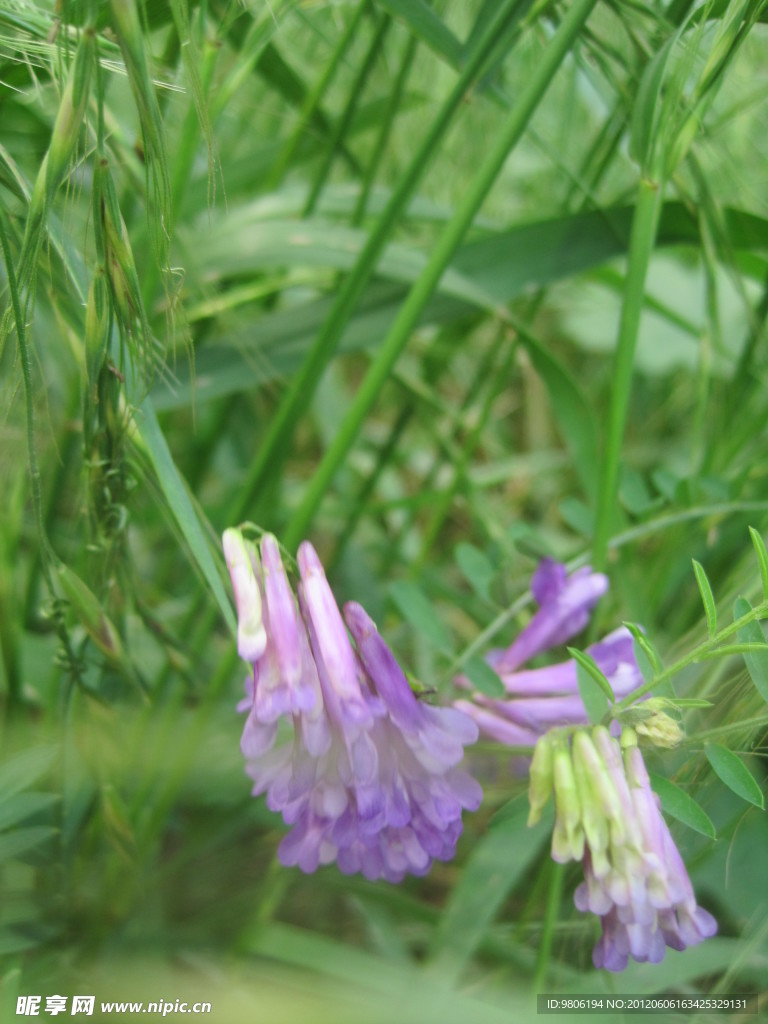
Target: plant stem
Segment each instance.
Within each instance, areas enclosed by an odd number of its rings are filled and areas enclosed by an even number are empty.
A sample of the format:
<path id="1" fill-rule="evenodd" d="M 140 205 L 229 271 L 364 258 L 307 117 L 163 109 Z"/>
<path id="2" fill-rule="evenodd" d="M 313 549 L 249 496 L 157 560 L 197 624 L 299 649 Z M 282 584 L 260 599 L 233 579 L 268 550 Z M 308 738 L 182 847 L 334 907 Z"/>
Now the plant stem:
<path id="1" fill-rule="evenodd" d="M 327 451 L 286 530 L 285 545 L 292 549 L 304 535 L 333 477 L 355 440 L 365 418 L 374 403 L 417 323 L 423 309 L 492 186 L 507 157 L 520 138 L 597 0 L 577 0 L 568 11 L 557 32 L 543 53 L 527 86 L 522 92 L 454 214 L 436 243 L 422 272 L 409 293 L 355 397 L 336 437 Z"/>
<path id="2" fill-rule="evenodd" d="M 302 212 L 302 217 L 309 217 L 314 212 L 323 189 L 330 174 L 334 159 L 351 124 L 367 80 L 376 60 L 380 56 L 386 35 L 391 25 L 391 21 L 388 15 L 384 15 L 380 19 L 364 59 L 350 89 L 345 108 L 331 136 L 323 162 L 311 189 Z"/>
<path id="3" fill-rule="evenodd" d="M 515 13 L 520 0 L 506 0 L 490 28 L 468 61 L 385 208 L 372 230 L 355 266 L 342 286 L 334 303 L 299 371 L 293 378 L 277 410 L 270 420 L 263 440 L 229 519 L 237 522 L 250 512 L 254 496 L 261 492 L 268 476 L 280 461 L 289 444 L 296 423 L 308 407 L 320 376 L 335 352 L 347 323 L 373 272 L 385 245 L 398 223 L 419 182 L 439 149 L 439 143 L 471 84 L 479 75 L 507 22 Z"/>
<path id="4" fill-rule="evenodd" d="M 729 724 L 698 732 L 693 736 L 688 737 L 682 740 L 681 746 L 692 746 L 699 747 L 708 741 L 732 734 L 738 730 L 756 730 L 763 727 L 768 726 L 768 715 L 764 715 L 729 723 Z"/>
<path id="5" fill-rule="evenodd" d="M 50 549 L 45 528 L 42 503 L 39 466 L 37 462 L 30 354 L 26 336 L 26 309 L 23 309 L 16 276 L 15 266 L 10 249 L 5 211 L 0 206 L 0 244 L 2 248 L 18 342 L 24 390 L 29 471 L 35 520 L 38 532 L 42 571 L 51 592 L 53 592 L 50 570 Z"/>
<path id="6" fill-rule="evenodd" d="M 656 182 L 641 179 L 632 225 L 625 290 L 613 367 L 606 439 L 601 468 L 593 548 L 593 565 L 599 570 L 605 567 L 617 496 L 620 458 L 629 404 L 634 357 L 643 304 L 645 281 L 650 258 L 654 247 L 663 191 Z"/>
<path id="7" fill-rule="evenodd" d="M 553 861 L 550 866 L 550 882 L 537 960 L 532 982 L 532 991 L 537 994 L 542 988 L 546 980 L 554 934 L 554 927 L 558 919 L 563 887 L 565 871 L 565 866 Z"/>
<path id="8" fill-rule="evenodd" d="M 350 45 L 354 39 L 363 17 L 368 8 L 368 0 L 361 0 L 350 20 L 322 74 L 313 89 L 307 92 L 296 126 L 274 164 L 266 184 L 266 191 L 274 191 L 279 187 L 291 163 L 292 158 L 318 110 L 322 99 L 342 62 Z M 335 152 L 338 139 L 332 145 L 332 152 Z"/>
<path id="9" fill-rule="evenodd" d="M 641 697 L 676 675 L 691 664 L 706 658 L 720 655 L 727 656 L 731 654 L 747 652 L 754 645 L 748 644 L 736 644 L 717 650 L 724 641 L 750 623 L 768 617 L 768 600 L 764 600 L 738 619 L 695 647 L 691 652 L 684 656 L 616 704 L 614 708 L 621 710 L 633 704 Z M 755 645 L 758 650 L 765 650 L 765 645 Z"/>
<path id="10" fill-rule="evenodd" d="M 498 332 L 496 341 L 489 351 L 485 360 L 481 361 L 476 379 L 484 383 L 490 380 L 491 386 L 487 392 L 476 421 L 453 463 L 451 481 L 440 493 L 435 503 L 432 514 L 423 532 L 420 550 L 413 567 L 414 574 L 426 564 L 432 547 L 439 535 L 457 492 L 465 479 L 470 461 L 478 445 L 494 403 L 501 389 L 508 386 L 510 373 L 517 349 L 516 342 L 509 340 L 503 328 Z M 497 356 L 505 341 L 508 343 L 505 357 L 500 367 L 491 373 Z"/>
<path id="11" fill-rule="evenodd" d="M 366 213 L 369 196 L 377 173 L 381 166 L 396 114 L 400 107 L 406 82 L 412 66 L 418 44 L 415 36 L 410 36 L 408 41 L 387 107 L 380 128 L 375 147 L 366 167 L 359 195 L 352 218 L 352 226 L 360 226 Z"/>

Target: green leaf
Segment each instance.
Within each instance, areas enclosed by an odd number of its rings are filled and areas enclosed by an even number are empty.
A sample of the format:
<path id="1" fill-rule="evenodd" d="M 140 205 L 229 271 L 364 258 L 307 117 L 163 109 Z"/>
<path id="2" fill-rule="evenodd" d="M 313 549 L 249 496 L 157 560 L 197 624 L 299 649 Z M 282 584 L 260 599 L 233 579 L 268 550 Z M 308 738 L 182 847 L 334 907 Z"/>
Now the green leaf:
<path id="1" fill-rule="evenodd" d="M 610 706 L 615 700 L 610 684 L 590 655 L 569 646 L 568 651 L 576 662 L 578 689 L 590 723 L 596 724 L 602 721 Z"/>
<path id="2" fill-rule="evenodd" d="M 450 638 L 445 627 L 425 594 L 414 584 L 404 581 L 397 581 L 390 586 L 390 593 L 395 603 L 413 630 L 441 651 L 448 652 L 451 648 Z"/>
<path id="3" fill-rule="evenodd" d="M 150 400 L 146 399 L 141 405 L 141 417 L 138 421 L 140 437 L 153 466 L 159 484 L 187 543 L 191 554 L 208 585 L 232 634 L 236 633 L 236 620 L 212 556 L 207 538 L 181 476 L 174 462 Z"/>
<path id="4" fill-rule="evenodd" d="M 750 526 L 749 531 L 755 550 L 758 561 L 762 582 L 764 598 L 768 601 L 768 552 L 761 536 L 754 528 Z"/>
<path id="5" fill-rule="evenodd" d="M 587 497 L 592 501 L 597 489 L 597 462 L 593 454 L 599 449 L 597 429 L 593 409 L 579 385 L 568 369 L 561 363 L 542 345 L 526 332 L 519 332 L 520 339 L 530 358 L 534 368 L 546 387 L 553 415 L 571 454 L 574 466 Z M 592 525 L 590 520 L 589 529 L 585 532 L 588 537 Z"/>
<path id="6" fill-rule="evenodd" d="M 633 652 L 644 682 L 649 683 L 655 678 L 656 674 L 650 661 L 645 652 L 639 644 L 635 636 L 633 638 Z"/>
<path id="7" fill-rule="evenodd" d="M 619 491 L 619 498 L 622 504 L 631 515 L 638 516 L 642 515 L 654 506 L 655 502 L 642 475 L 627 463 L 622 463 Z"/>
<path id="8" fill-rule="evenodd" d="M 645 170 L 651 161 L 659 119 L 661 89 L 668 61 L 677 38 L 676 32 L 657 53 L 644 69 L 633 107 L 630 129 L 629 151 L 632 158 Z"/>
<path id="9" fill-rule="evenodd" d="M 675 501 L 677 494 L 682 482 L 678 476 L 666 469 L 660 468 L 652 473 L 651 477 L 654 485 L 661 496 L 669 502 Z"/>
<path id="10" fill-rule="evenodd" d="M 635 649 L 643 655 L 642 661 L 638 657 L 638 663 L 645 681 L 648 682 L 663 671 L 663 664 L 657 651 L 642 629 L 635 623 L 626 622 L 623 623 L 633 636 L 635 643 Z M 647 670 L 650 677 L 645 676 Z"/>
<path id="11" fill-rule="evenodd" d="M 717 624 L 717 615 L 715 602 L 711 587 L 704 569 L 702 565 L 694 559 L 692 562 L 694 571 L 704 607 L 707 621 L 709 637 L 713 637 L 716 632 Z"/>
<path id="12" fill-rule="evenodd" d="M 649 772 L 652 789 L 660 797 L 662 808 L 665 813 L 698 832 L 712 839 L 716 839 L 716 832 L 713 824 L 709 817 L 696 801 L 676 785 L 667 779 Z"/>
<path id="13" fill-rule="evenodd" d="M 422 0 L 378 0 L 379 5 L 397 18 L 405 22 L 412 34 L 427 45 L 434 52 L 445 59 L 454 67 L 458 67 L 463 57 L 463 48 L 460 41 L 429 5 Z"/>
<path id="14" fill-rule="evenodd" d="M 0 801 L 0 830 L 3 830 L 52 807 L 57 804 L 60 798 L 57 794 L 41 793 L 22 793 Z"/>
<path id="15" fill-rule="evenodd" d="M 473 655 L 462 666 L 465 674 L 475 686 L 478 691 L 490 697 L 499 698 L 506 696 L 506 690 L 499 676 L 480 655 Z"/>
<path id="16" fill-rule="evenodd" d="M 588 653 L 575 648 L 568 647 L 567 650 L 580 666 L 584 668 L 594 680 L 600 688 L 605 696 L 612 704 L 615 703 L 615 696 L 609 681 L 598 665 L 593 657 Z"/>
<path id="17" fill-rule="evenodd" d="M 206 246 L 193 245 L 185 253 L 186 270 L 196 279 L 218 281 L 229 277 L 271 271 L 278 267 L 350 270 L 355 267 L 368 241 L 368 232 L 319 218 L 300 221 L 293 219 L 266 219 L 262 205 L 252 203 L 229 210 L 214 222 L 206 237 Z M 417 280 L 430 256 L 420 249 L 398 242 L 392 242 L 385 246 L 375 262 L 378 277 L 409 284 Z M 439 282 L 440 291 L 472 306 L 494 310 L 495 298 L 483 289 L 482 285 L 455 268 L 448 267 Z"/>
<path id="18" fill-rule="evenodd" d="M 490 600 L 489 592 L 491 582 L 495 574 L 495 569 L 483 551 L 471 544 L 463 542 L 457 545 L 454 553 L 457 565 L 465 577 L 477 594 L 487 601 Z"/>
<path id="19" fill-rule="evenodd" d="M 428 1024 L 498 1024 L 522 1017 L 528 1004 L 513 992 L 505 993 L 504 1012 L 477 994 L 457 990 L 451 983 L 456 981 L 455 972 L 449 977 L 441 971 L 424 971 L 415 963 L 394 962 L 365 950 L 360 943 L 354 944 L 302 927 L 272 921 L 256 923 L 243 935 L 241 945 L 248 952 L 273 963 L 298 968 L 297 978 L 306 977 L 332 980 L 333 984 L 316 987 L 311 994 L 310 1018 L 319 1024 L 344 1023 L 365 1018 L 366 1024 L 383 1024 L 392 1020 L 393 1004 L 404 1009 L 403 1019 Z M 531 863 L 524 855 L 510 856 L 510 846 L 517 842 L 509 834 L 506 838 L 505 868 L 515 875 L 518 860 Z M 368 885 L 368 894 L 375 887 Z M 499 858 L 505 855 L 499 849 Z"/>
<path id="20" fill-rule="evenodd" d="M 121 663 L 125 661 L 124 649 L 119 633 L 107 615 L 97 597 L 79 576 L 69 567 L 63 563 L 56 567 L 58 580 L 67 600 L 92 641 L 107 658 L 114 663 Z"/>
<path id="21" fill-rule="evenodd" d="M 762 809 L 765 807 L 764 796 L 757 782 L 739 757 L 726 747 L 720 744 L 707 744 L 705 748 L 705 754 L 711 766 L 723 783 L 737 795 L 746 801 Z"/>
<path id="22" fill-rule="evenodd" d="M 749 676 L 765 702 L 768 703 L 768 648 L 764 651 L 757 651 L 744 654 L 744 659 Z M 765 643 L 765 638 L 759 622 L 752 621 L 741 628 L 738 632 L 738 636 L 741 641 L 749 643 Z M 752 606 L 745 598 L 737 598 L 734 607 L 734 618 L 738 620 L 752 611 Z"/>
<path id="23" fill-rule="evenodd" d="M 759 655 L 765 651 L 768 651 L 768 643 L 763 639 L 752 642 L 745 642 L 730 644 L 726 644 L 699 655 L 696 660 L 701 661 L 712 659 L 721 658 L 741 654 L 748 655 L 755 654 Z"/>
<path id="24" fill-rule="evenodd" d="M 44 826 L 19 829 L 0 835 L 0 863 L 17 858 L 35 848 L 47 842 L 54 836 L 58 834 L 58 829 Z"/>
<path id="25" fill-rule="evenodd" d="M 5 957 L 26 951 L 40 945 L 41 940 L 22 935 L 12 929 L 4 928 L 0 928 L 0 957 Z M 2 979 L 5 984 L 7 976 Z"/>
<path id="26" fill-rule="evenodd" d="M 588 539 L 593 536 L 594 516 L 588 505 L 576 498 L 569 496 L 559 502 L 558 511 L 565 523 L 575 532 Z"/>
<path id="27" fill-rule="evenodd" d="M 487 297 L 505 305 L 528 290 L 567 278 L 626 252 L 633 207 L 612 207 L 523 224 L 468 242 L 458 250 L 452 264 L 463 280 L 462 296 L 444 294 L 442 282 L 422 312 L 421 323 L 438 324 L 454 321 L 477 306 L 487 310 Z M 333 300 L 325 296 L 260 317 L 256 332 L 250 319 L 244 326 L 203 346 L 195 357 L 195 374 L 185 365 L 176 366 L 174 378 L 159 379 L 151 395 L 156 412 L 202 403 L 294 374 L 328 315 Z M 343 334 L 339 350 L 347 351 L 376 348 L 387 332 L 406 294 L 405 285 L 373 281 L 368 285 Z M 219 271 L 208 263 L 205 252 L 215 243 L 218 254 L 232 263 L 233 238 L 243 232 L 242 220 L 249 207 L 239 207 L 228 219 L 213 224 L 204 249 L 193 245 L 185 256 L 189 278 Z M 580 478 L 594 481 L 595 469 L 587 464 L 596 448 L 588 439 L 593 430 L 580 410 L 581 396 L 571 393 L 567 408 L 558 413 L 561 429 L 569 431 L 578 420 L 581 436 L 571 440 Z M 667 203 L 662 209 L 657 245 L 701 244 L 699 225 L 682 203 Z M 728 208 L 722 212 L 732 249 L 762 249 L 768 228 L 768 220 Z M 337 268 L 351 265 L 351 254 L 343 255 L 342 235 L 333 234 L 337 242 L 323 263 L 319 248 L 322 242 L 315 230 L 308 237 L 312 265 Z M 520 337 L 553 398 L 557 389 L 560 400 L 569 389 L 567 381 L 555 384 L 556 369 L 546 376 L 542 360 L 537 366 L 532 339 Z M 413 259 L 398 269 L 396 255 L 406 248 L 402 245 L 381 257 L 380 265 L 404 279 L 416 268 Z M 262 248 L 260 239 L 265 217 L 255 221 L 252 216 L 244 242 L 252 252 Z M 286 266 L 298 265 L 310 254 L 284 236 Z M 275 255 L 265 252 L 261 266 L 275 271 Z M 307 223 L 293 224 L 299 237 Z"/>
<path id="28" fill-rule="evenodd" d="M 33 784 L 50 769 L 59 753 L 58 747 L 41 746 L 28 749 L 7 759 L 0 767 L 0 800 L 4 801 Z"/>

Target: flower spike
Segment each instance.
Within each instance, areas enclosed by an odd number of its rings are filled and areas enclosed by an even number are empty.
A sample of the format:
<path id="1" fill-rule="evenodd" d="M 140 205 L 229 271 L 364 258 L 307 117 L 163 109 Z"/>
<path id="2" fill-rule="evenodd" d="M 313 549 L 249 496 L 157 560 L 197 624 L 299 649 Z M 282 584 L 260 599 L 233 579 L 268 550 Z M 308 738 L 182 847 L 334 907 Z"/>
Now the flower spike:
<path id="1" fill-rule="evenodd" d="M 640 962 L 660 962 L 668 946 L 680 951 L 715 934 L 718 925 L 712 916 L 698 905 L 683 861 L 660 811 L 660 804 L 652 789 L 633 731 L 625 730 L 620 743 L 603 727 L 544 735 L 533 757 L 537 765 L 554 745 L 554 785 L 556 812 L 551 854 L 557 861 L 582 860 L 585 878 L 573 895 L 578 910 L 599 915 L 603 933 L 593 951 L 594 966 L 612 971 L 623 971 L 630 958 Z M 538 769 L 531 777 L 530 797 L 532 824 L 540 816 L 543 792 Z M 538 754 L 540 745 L 544 745 L 544 755 Z"/>
<path id="2" fill-rule="evenodd" d="M 298 600 L 291 588 L 275 538 L 266 534 L 251 559 L 239 531 L 226 531 L 223 539 L 245 641 L 237 650 L 252 665 L 240 711 L 248 711 L 241 744 L 255 795 L 265 794 L 269 809 L 280 812 L 290 829 L 277 850 L 281 863 L 308 872 L 335 861 L 341 871 L 398 882 L 407 874 L 425 875 L 434 861 L 451 859 L 461 830 L 462 810 L 478 808 L 483 794 L 477 782 L 459 767 L 466 746 L 477 740 L 478 725 L 455 708 L 432 707 L 416 699 L 399 664 L 360 604 L 346 604 L 343 619 L 316 552 L 307 541 L 300 546 Z M 278 744 L 278 720 L 286 719 L 293 725 L 293 740 Z M 246 642 L 255 629 L 257 607 L 263 635 L 256 644 Z"/>

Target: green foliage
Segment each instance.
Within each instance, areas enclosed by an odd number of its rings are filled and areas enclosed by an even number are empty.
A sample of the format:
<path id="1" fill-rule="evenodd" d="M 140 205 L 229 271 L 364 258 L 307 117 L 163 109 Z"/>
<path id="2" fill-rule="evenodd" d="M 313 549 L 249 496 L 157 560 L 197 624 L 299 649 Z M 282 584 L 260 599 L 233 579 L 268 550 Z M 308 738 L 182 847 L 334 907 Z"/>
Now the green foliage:
<path id="1" fill-rule="evenodd" d="M 707 759 L 715 772 L 727 787 L 743 799 L 764 810 L 765 804 L 764 797 L 757 782 L 737 755 L 721 744 L 708 744 L 705 749 Z"/>
<path id="2" fill-rule="evenodd" d="M 764 652 L 757 647 L 744 653 L 744 658 L 746 666 L 753 683 L 764 700 L 768 704 L 768 648 Z M 739 631 L 738 635 L 739 639 L 746 644 L 765 645 L 765 637 L 759 622 L 753 621 L 745 624 Z M 734 618 L 741 619 L 752 612 L 752 607 L 746 599 L 738 598 L 734 606 Z"/>
<path id="3" fill-rule="evenodd" d="M 506 692 L 502 681 L 496 672 L 489 666 L 485 660 L 477 654 L 468 658 L 463 664 L 463 671 L 476 689 L 487 696 L 496 698 L 503 697 Z"/>
<path id="4" fill-rule="evenodd" d="M 609 682 L 593 658 L 587 653 L 569 647 L 568 652 L 576 661 L 577 680 L 579 692 L 590 722 L 594 724 L 600 723 L 615 701 L 615 697 Z"/>
<path id="5" fill-rule="evenodd" d="M 465 577 L 478 595 L 486 600 L 490 600 L 490 588 L 492 580 L 495 574 L 495 570 L 485 554 L 480 549 L 466 542 L 462 542 L 455 548 L 455 557 L 457 564 Z"/>
<path id="6" fill-rule="evenodd" d="M 711 839 L 716 839 L 715 828 L 710 818 L 698 803 L 687 793 L 669 780 L 656 774 L 651 774 L 652 787 L 660 799 L 664 813 Z"/>
<path id="7" fill-rule="evenodd" d="M 426 596 L 416 585 L 403 581 L 399 581 L 391 584 L 390 591 L 393 599 L 418 638 L 423 638 L 438 649 L 446 652 L 450 650 L 451 641 L 448 632 Z"/>
<path id="8" fill-rule="evenodd" d="M 701 596 L 705 611 L 708 631 L 710 638 L 717 632 L 717 615 L 715 601 L 710 584 L 703 566 L 695 560 L 693 560 L 693 567 L 696 580 Z"/>
<path id="9" fill-rule="evenodd" d="M 0 954 L 4 954 L 0 1015 L 15 1012 L 14 995 L 53 984 L 140 1000 L 209 980 L 218 1021 L 245 1020 L 257 999 L 266 1019 L 391 1019 L 401 992 L 404 1019 L 482 1021 L 530 1015 L 530 981 L 571 992 L 747 989 L 765 975 L 768 945 L 727 883 L 732 849 L 744 892 L 763 888 L 760 860 L 741 849 L 762 837 L 768 653 L 762 624 L 768 614 L 767 352 L 766 4 L 755 0 L 657 4 L 394 0 L 247 3 L 185 0 L 17 0 L 0 6 L 0 751 Z M 401 662 L 435 700 L 448 701 L 457 671 L 489 698 L 505 694 L 484 653 L 510 643 L 532 609 L 527 582 L 540 555 L 605 568 L 612 584 L 580 649 L 629 618 L 645 686 L 686 729 L 680 748 L 654 754 L 654 785 L 690 863 L 721 926 L 718 940 L 609 980 L 587 963 L 593 925 L 571 908 L 572 876 L 550 872 L 545 823 L 524 829 L 525 759 L 482 743 L 469 765 L 485 781 L 484 807 L 466 820 L 457 860 L 393 888 L 323 869 L 310 879 L 274 864 L 281 822 L 248 793 L 233 708 L 242 684 L 220 532 L 247 519 L 276 534 L 291 556 L 305 535 L 318 547 L 339 597 L 365 603 Z M 602 719 L 615 697 L 593 662 L 574 648 L 580 692 L 591 722 Z"/>
<path id="10" fill-rule="evenodd" d="M 485 835 L 476 845 L 466 863 L 460 880 L 452 891 L 433 936 L 429 951 L 429 959 L 434 965 L 459 973 L 465 968 L 491 922 L 514 887 L 518 884 L 548 841 L 552 823 L 552 813 L 547 814 L 534 829 L 527 829 L 528 802 L 525 797 L 519 797 L 502 810 Z M 514 848 L 514 856 L 510 856 L 510 848 Z"/>

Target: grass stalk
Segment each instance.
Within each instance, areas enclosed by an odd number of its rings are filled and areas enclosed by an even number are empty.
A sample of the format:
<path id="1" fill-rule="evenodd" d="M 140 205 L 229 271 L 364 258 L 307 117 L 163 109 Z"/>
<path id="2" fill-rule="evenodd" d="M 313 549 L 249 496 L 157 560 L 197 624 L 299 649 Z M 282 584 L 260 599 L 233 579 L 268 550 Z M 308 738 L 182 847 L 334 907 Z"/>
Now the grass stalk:
<path id="1" fill-rule="evenodd" d="M 267 192 L 277 189 L 282 181 L 304 136 L 312 122 L 313 118 L 319 110 L 323 98 L 356 35 L 364 15 L 369 7 L 369 0 L 361 0 L 340 38 L 323 72 L 312 89 L 308 91 L 300 112 L 298 122 L 274 164 L 266 184 Z M 334 143 L 332 151 L 337 147 Z"/>
<path id="2" fill-rule="evenodd" d="M 480 362 L 476 379 L 479 383 L 491 381 L 491 386 L 487 391 L 476 421 L 453 462 L 453 473 L 450 482 L 441 492 L 435 503 L 431 516 L 423 532 L 421 547 L 414 568 L 414 572 L 425 565 L 433 546 L 439 535 L 457 492 L 465 479 L 470 462 L 479 443 L 495 400 L 501 388 L 507 386 L 516 351 L 516 344 L 507 338 L 505 329 L 501 328 L 494 344 L 490 349 L 485 360 Z M 494 374 L 493 369 L 498 353 L 505 341 L 507 341 L 507 352 L 498 370 Z"/>
<path id="3" fill-rule="evenodd" d="M 417 41 L 415 37 L 409 36 L 386 111 L 381 123 L 375 147 L 365 170 L 360 192 L 352 218 L 352 226 L 359 226 L 362 222 L 366 212 L 371 189 L 387 148 L 396 114 L 400 107 L 406 83 L 412 67 L 417 48 Z"/>
<path id="4" fill-rule="evenodd" d="M 37 458 L 36 437 L 30 352 L 26 334 L 26 311 L 23 307 L 16 276 L 15 265 L 11 251 L 8 236 L 7 214 L 0 205 L 0 243 L 3 253 L 13 316 L 15 322 L 18 342 L 24 392 L 28 460 L 33 508 L 40 549 L 42 572 L 52 592 L 52 584 L 50 570 L 50 548 L 44 522 L 41 489 L 41 477 Z"/>
<path id="5" fill-rule="evenodd" d="M 487 195 L 508 156 L 521 137 L 562 62 L 574 44 L 597 0 L 578 0 L 569 10 L 553 38 L 542 54 L 534 73 L 509 114 L 488 154 L 475 175 L 455 213 L 439 237 L 421 274 L 411 289 L 358 390 L 339 431 L 326 453 L 285 531 L 285 544 L 290 549 L 303 537 L 333 477 L 352 446 L 363 423 L 418 322 L 419 316 Z"/>
<path id="6" fill-rule="evenodd" d="M 640 183 L 632 225 L 625 289 L 616 348 L 614 356 L 606 434 L 598 491 L 593 550 L 593 563 L 596 569 L 605 568 L 609 541 L 613 526 L 618 487 L 620 459 L 629 405 L 634 358 L 644 298 L 644 288 L 649 262 L 654 246 L 662 198 L 662 190 L 657 183 L 643 178 Z"/>
<path id="7" fill-rule="evenodd" d="M 388 31 L 391 25 L 391 19 L 384 14 L 379 20 L 365 56 L 350 89 L 345 107 L 328 142 L 325 156 L 308 196 L 303 212 L 304 218 L 312 215 L 330 174 L 336 156 L 351 124 L 367 80 L 381 51 Z"/>
<path id="8" fill-rule="evenodd" d="M 564 883 L 565 871 L 565 866 L 552 861 L 549 867 L 549 884 L 544 917 L 536 964 L 532 982 L 532 990 L 534 994 L 540 993 L 545 985 L 551 957 L 555 926 L 558 919 Z"/>
<path id="9" fill-rule="evenodd" d="M 385 245 L 395 230 L 407 205 L 439 148 L 439 144 L 471 85 L 479 76 L 502 31 L 517 14 L 519 0 L 506 0 L 461 73 L 373 229 L 353 269 L 342 286 L 334 303 L 300 369 L 293 378 L 270 422 L 230 518 L 234 522 L 249 514 L 255 497 L 261 492 L 267 478 L 284 458 L 297 422 L 309 406 L 320 376 L 335 352 L 345 328 L 374 270 Z"/>

